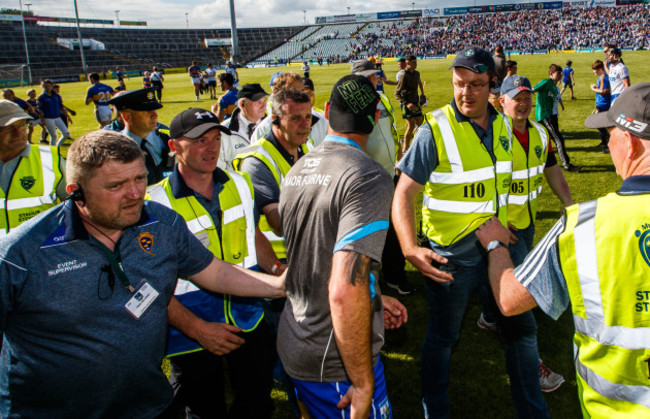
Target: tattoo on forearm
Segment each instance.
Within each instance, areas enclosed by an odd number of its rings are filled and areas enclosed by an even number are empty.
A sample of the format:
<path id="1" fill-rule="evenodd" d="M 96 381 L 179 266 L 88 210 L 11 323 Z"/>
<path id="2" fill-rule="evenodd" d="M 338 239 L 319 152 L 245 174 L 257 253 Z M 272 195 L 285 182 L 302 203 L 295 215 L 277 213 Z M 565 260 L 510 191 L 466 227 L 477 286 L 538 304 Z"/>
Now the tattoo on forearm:
<path id="1" fill-rule="evenodd" d="M 364 285 L 368 283 L 370 267 L 370 258 L 364 255 L 354 252 L 350 252 L 346 257 L 344 263 L 345 267 L 345 271 L 348 275 L 348 281 L 351 286 Z"/>

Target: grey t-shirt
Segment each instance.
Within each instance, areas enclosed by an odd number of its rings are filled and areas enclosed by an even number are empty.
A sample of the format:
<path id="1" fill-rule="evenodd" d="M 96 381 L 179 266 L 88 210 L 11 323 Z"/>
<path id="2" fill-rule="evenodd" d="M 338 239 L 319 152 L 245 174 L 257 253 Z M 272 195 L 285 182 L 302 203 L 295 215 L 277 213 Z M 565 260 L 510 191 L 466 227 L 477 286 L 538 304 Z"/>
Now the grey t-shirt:
<path id="1" fill-rule="evenodd" d="M 287 373 L 292 377 L 304 381 L 327 382 L 342 381 L 348 379 L 335 343 L 329 304 L 328 286 L 334 252 L 341 250 L 349 250 L 371 257 L 370 291 L 372 299 L 372 346 L 373 362 L 377 359 L 384 335 L 382 303 L 378 281 L 379 268 L 388 222 L 393 190 L 391 176 L 378 164 L 343 137 L 327 136 L 322 144 L 295 164 L 284 180 L 279 208 L 287 247 L 287 256 L 290 266 L 286 280 L 287 300 L 280 322 L 278 334 L 278 351 Z"/>

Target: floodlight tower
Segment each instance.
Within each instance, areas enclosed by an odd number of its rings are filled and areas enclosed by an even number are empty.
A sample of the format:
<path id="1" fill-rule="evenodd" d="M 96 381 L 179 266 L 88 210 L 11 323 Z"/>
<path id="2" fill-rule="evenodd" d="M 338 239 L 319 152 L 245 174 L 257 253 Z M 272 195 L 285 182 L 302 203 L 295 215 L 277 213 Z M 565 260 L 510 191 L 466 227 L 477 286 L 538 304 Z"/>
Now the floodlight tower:
<path id="1" fill-rule="evenodd" d="M 230 8 L 231 27 L 232 47 L 232 53 L 231 62 L 232 60 L 234 65 L 239 59 L 238 37 L 237 33 L 235 11 L 234 0 L 229 0 Z"/>
<path id="2" fill-rule="evenodd" d="M 32 85 L 32 77 L 30 59 L 26 35 L 25 24 L 22 6 L 22 0 L 19 0 L 19 4 L 20 8 L 21 16 L 22 31 L 23 35 L 26 58 L 28 71 L 28 75 L 29 85 Z M 21 86 L 22 84 L 22 73 L 21 75 Z"/>
<path id="3" fill-rule="evenodd" d="M 88 68 L 86 63 L 85 56 L 83 48 L 83 45 L 79 19 L 77 3 L 77 0 L 74 0 L 75 13 L 78 38 L 78 39 L 83 70 L 85 75 L 87 76 L 88 72 Z"/>

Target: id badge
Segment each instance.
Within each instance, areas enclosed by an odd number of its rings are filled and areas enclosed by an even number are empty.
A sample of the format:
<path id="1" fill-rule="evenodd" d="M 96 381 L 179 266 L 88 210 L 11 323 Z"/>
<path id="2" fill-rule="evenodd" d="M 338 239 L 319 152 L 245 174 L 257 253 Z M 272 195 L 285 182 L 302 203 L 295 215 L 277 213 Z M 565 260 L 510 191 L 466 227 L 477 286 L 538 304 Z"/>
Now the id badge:
<path id="1" fill-rule="evenodd" d="M 132 296 L 126 304 L 125 308 L 134 318 L 139 319 L 142 315 L 159 295 L 159 294 L 152 286 L 145 282 L 143 286 Z"/>
<path id="2" fill-rule="evenodd" d="M 201 242 L 204 247 L 209 248 L 210 244 L 210 240 L 207 231 L 203 231 L 195 235 L 196 238 Z"/>

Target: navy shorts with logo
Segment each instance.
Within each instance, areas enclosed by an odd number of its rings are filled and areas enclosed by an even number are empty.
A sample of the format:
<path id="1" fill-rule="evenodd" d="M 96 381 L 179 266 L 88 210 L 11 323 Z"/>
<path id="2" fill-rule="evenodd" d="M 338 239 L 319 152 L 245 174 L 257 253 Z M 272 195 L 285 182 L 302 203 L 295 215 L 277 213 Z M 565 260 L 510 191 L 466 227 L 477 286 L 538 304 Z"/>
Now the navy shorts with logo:
<path id="1" fill-rule="evenodd" d="M 418 107 L 416 111 L 412 111 L 408 109 L 408 107 L 404 105 L 400 105 L 401 110 L 403 119 L 409 119 L 417 117 L 423 117 L 423 115 L 420 107 L 418 105 Z"/>

